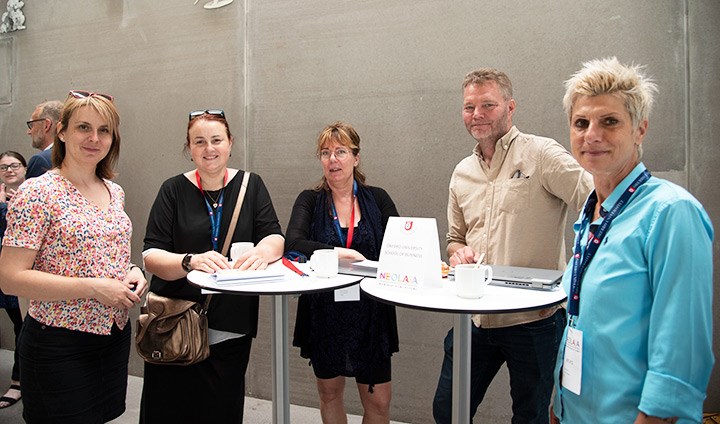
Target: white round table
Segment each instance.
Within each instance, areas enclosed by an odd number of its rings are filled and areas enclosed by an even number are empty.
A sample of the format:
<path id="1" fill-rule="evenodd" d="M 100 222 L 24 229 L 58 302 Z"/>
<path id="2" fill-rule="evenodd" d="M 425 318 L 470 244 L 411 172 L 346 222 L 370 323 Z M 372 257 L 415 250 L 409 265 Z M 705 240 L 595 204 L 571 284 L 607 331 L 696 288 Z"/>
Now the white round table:
<path id="1" fill-rule="evenodd" d="M 191 271 L 186 278 L 193 285 L 202 288 L 204 292 L 251 295 L 272 295 L 272 352 L 273 362 L 272 366 L 273 382 L 273 423 L 290 424 L 289 407 L 289 392 L 288 323 L 288 310 L 287 295 L 320 292 L 347 287 L 358 283 L 362 277 L 347 275 L 339 275 L 333 278 L 319 278 L 314 276 L 307 264 L 294 264 L 310 276 L 302 277 L 285 267 L 279 260 L 269 266 L 268 269 L 283 274 L 283 278 L 277 281 L 250 284 L 246 283 L 241 284 L 221 283 L 214 281 L 211 274 L 199 271 Z"/>
<path id="2" fill-rule="evenodd" d="M 414 290 L 392 287 L 388 284 L 373 278 L 365 278 L 360 285 L 362 290 L 369 296 L 385 303 L 416 309 L 439 312 L 454 313 L 453 364 L 453 424 L 465 424 L 470 422 L 470 381 L 471 323 L 470 314 L 487 314 L 520 312 L 547 308 L 564 302 L 567 297 L 561 286 L 549 291 L 514 288 L 490 285 L 485 287 L 484 296 L 478 299 L 467 299 L 458 297 L 455 293 L 455 282 L 450 279 L 443 279 L 441 288 L 423 288 Z"/>

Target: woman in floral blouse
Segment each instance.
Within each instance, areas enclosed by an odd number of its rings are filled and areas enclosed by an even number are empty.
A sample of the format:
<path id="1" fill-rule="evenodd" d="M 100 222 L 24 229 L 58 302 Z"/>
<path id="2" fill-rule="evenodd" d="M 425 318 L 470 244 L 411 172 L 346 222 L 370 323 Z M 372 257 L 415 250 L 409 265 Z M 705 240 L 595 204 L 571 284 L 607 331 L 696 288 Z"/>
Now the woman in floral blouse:
<path id="1" fill-rule="evenodd" d="M 139 302 L 148 287 L 142 270 L 130 264 L 131 222 L 124 210 L 124 193 L 121 187 L 110 181 L 120 148 L 119 118 L 111 96 L 77 90 L 71 91 L 64 105 L 53 149 L 53 169 L 41 176 L 27 181 L 16 194 L 7 214 L 7 228 L 0 257 L 0 281 L 3 292 L 29 298 L 30 305 L 18 346 L 23 383 L 24 420 L 29 423 L 61 422 L 66 423 L 103 423 L 120 416 L 125 409 L 131 327 L 128 323 L 128 310 Z"/>

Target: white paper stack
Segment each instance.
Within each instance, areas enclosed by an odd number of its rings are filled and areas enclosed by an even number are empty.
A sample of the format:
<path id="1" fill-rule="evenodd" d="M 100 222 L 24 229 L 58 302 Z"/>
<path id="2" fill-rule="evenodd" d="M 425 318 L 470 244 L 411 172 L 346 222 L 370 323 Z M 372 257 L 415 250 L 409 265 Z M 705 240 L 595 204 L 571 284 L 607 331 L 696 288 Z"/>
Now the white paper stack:
<path id="1" fill-rule="evenodd" d="M 228 269 L 226 270 L 220 270 L 213 274 L 212 273 L 211 279 L 219 285 L 230 284 L 234 285 L 241 284 L 254 284 L 280 281 L 284 279 L 285 277 L 284 273 L 267 269 L 263 270 L 243 270 Z"/>

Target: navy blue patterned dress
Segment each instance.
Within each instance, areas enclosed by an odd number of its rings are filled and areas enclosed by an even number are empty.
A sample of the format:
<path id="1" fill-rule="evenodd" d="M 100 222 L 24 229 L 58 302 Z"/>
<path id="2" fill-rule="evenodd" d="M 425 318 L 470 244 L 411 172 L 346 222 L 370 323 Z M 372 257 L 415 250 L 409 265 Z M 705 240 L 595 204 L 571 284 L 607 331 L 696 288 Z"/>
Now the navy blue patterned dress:
<path id="1" fill-rule="evenodd" d="M 361 293 L 360 301 L 350 302 L 335 302 L 333 290 L 322 293 L 302 295 L 299 302 L 293 344 L 301 348 L 301 356 L 309 359 L 315 364 L 338 375 L 353 377 L 364 374 L 371 374 L 374 366 L 387 361 L 393 353 L 398 351 L 398 336 L 395 310 L 393 306 L 378 302 Z M 314 250 L 342 246 L 328 209 L 328 195 L 321 191 L 306 190 L 299 195 L 295 203 L 287 231 L 286 250 L 298 251 L 309 257 Z M 351 247 L 371 260 L 378 260 L 385 227 L 389 217 L 398 215 L 394 204 L 386 192 L 380 188 L 359 186 L 358 199 L 361 211 L 361 219 L 354 232 Z M 347 228 L 343 228 L 343 237 L 347 237 Z"/>

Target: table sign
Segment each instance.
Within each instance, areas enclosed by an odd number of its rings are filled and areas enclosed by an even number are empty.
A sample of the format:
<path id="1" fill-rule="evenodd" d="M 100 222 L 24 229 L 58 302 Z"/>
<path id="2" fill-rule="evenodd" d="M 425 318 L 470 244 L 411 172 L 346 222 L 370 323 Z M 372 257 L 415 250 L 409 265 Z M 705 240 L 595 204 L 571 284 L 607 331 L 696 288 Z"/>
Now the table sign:
<path id="1" fill-rule="evenodd" d="M 390 217 L 384 235 L 377 271 L 377 281 L 384 286 L 412 290 L 417 290 L 422 288 L 441 287 L 442 277 L 441 262 L 436 220 L 432 218 L 402 217 Z"/>

